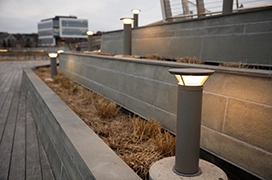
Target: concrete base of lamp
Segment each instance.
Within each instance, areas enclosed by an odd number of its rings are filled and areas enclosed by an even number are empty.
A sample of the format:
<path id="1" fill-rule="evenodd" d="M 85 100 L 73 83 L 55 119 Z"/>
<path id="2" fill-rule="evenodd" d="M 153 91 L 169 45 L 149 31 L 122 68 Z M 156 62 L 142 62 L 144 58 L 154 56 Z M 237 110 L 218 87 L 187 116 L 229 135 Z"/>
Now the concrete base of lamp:
<path id="1" fill-rule="evenodd" d="M 180 176 L 173 172 L 173 168 L 175 164 L 175 157 L 168 157 L 154 163 L 151 167 L 149 173 L 149 179 L 152 180 L 163 180 L 167 179 L 176 180 L 228 180 L 228 178 L 224 171 L 219 168 L 213 164 L 210 163 L 201 159 L 199 161 L 199 166 L 201 170 L 201 174 L 198 175 L 193 177 Z"/>

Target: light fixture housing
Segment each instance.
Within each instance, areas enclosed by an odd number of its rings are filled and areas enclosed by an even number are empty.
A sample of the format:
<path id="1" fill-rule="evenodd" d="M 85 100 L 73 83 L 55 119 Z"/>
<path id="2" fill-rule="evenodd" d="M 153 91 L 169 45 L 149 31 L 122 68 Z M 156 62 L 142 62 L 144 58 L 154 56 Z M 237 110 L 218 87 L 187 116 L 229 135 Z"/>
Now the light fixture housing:
<path id="1" fill-rule="evenodd" d="M 57 58 L 58 54 L 59 53 L 48 53 L 48 56 L 51 58 Z"/>
<path id="2" fill-rule="evenodd" d="M 134 20 L 134 18 L 126 17 L 122 18 L 119 19 L 124 23 L 122 24 L 132 24 L 132 23 Z"/>
<path id="3" fill-rule="evenodd" d="M 134 14 L 138 14 L 142 11 L 139 9 L 133 9 L 130 11 Z"/>
<path id="4" fill-rule="evenodd" d="M 170 73 L 175 75 L 178 81 L 178 84 L 184 86 L 203 86 L 203 85 L 209 77 L 211 75 L 214 73 L 214 70 L 202 69 L 189 69 L 176 68 L 172 69 L 169 69 L 169 71 Z"/>
<path id="5" fill-rule="evenodd" d="M 95 33 L 94 32 L 90 30 L 85 33 L 89 36 L 91 36 Z"/>

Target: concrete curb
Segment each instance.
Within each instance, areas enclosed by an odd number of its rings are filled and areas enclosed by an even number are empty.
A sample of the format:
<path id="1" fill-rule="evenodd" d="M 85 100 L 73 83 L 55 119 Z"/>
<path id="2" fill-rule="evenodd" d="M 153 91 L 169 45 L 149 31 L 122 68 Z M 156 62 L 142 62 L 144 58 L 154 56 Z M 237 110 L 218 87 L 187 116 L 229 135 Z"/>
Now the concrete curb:
<path id="1" fill-rule="evenodd" d="M 23 69 L 23 81 L 22 85 L 27 97 L 28 104 L 30 108 L 39 132 L 46 152 L 56 178 L 57 179 L 71 179 L 75 180 L 80 179 L 116 179 L 120 180 L 125 179 L 140 179 L 140 177 L 121 160 L 96 134 L 70 109 L 45 83 L 30 69 Z"/>

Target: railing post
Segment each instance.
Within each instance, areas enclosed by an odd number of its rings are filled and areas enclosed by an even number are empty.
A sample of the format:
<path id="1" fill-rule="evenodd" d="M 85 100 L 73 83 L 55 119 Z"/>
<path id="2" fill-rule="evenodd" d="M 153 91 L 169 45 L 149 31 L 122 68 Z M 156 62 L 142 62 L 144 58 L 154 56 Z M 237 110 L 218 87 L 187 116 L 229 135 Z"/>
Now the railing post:
<path id="1" fill-rule="evenodd" d="M 233 12 L 233 0 L 223 0 L 223 8 L 222 13 L 225 14 L 229 14 Z"/>
<path id="2" fill-rule="evenodd" d="M 197 7 L 197 11 L 198 17 L 202 17 L 205 16 L 205 9 L 203 0 L 198 0 L 196 1 Z"/>
<path id="3" fill-rule="evenodd" d="M 182 0 L 182 6 L 184 15 L 189 14 L 190 14 L 188 3 L 188 0 Z"/>
<path id="4" fill-rule="evenodd" d="M 161 2 L 162 14 L 164 23 L 166 21 L 172 21 L 172 19 L 169 19 L 172 17 L 171 6 L 170 1 L 168 0 L 161 0 Z"/>

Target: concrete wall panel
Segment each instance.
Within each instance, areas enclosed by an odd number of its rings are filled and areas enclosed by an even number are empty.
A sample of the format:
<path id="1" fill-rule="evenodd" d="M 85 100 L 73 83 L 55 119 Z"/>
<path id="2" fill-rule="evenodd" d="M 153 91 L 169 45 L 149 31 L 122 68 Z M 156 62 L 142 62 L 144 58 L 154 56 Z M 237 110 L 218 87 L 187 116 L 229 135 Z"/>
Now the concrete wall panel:
<path id="1" fill-rule="evenodd" d="M 242 101 L 229 98 L 228 105 L 226 115 L 226 120 L 224 128 L 224 133 L 228 134 L 228 135 L 258 147 L 270 152 L 272 152 L 272 145 L 271 141 L 272 137 L 272 106 L 265 106 L 258 104 L 256 104 L 249 102 Z"/>
<path id="2" fill-rule="evenodd" d="M 225 110 L 227 102 L 227 98 L 225 97 L 207 93 L 204 93 L 203 97 L 202 114 L 202 124 L 207 127 L 217 131 L 220 132 L 222 132 L 225 115 Z"/>
<path id="3" fill-rule="evenodd" d="M 272 82 L 271 78 L 264 78 L 252 76 L 239 76 L 231 74 L 216 73 L 216 74 L 211 77 L 210 77 L 208 82 L 209 86 L 205 86 L 205 90 L 211 92 L 219 94 L 226 96 L 230 96 L 230 97 L 242 99 L 259 103 L 264 104 L 271 106 L 272 104 L 272 95 L 271 97 Z"/>
<path id="4" fill-rule="evenodd" d="M 271 169 L 272 163 L 271 159 L 272 155 L 271 153 L 255 147 L 231 137 L 217 132 L 213 130 L 202 126 L 201 133 L 201 146 L 207 149 L 211 150 L 217 154 L 231 162 L 235 162 L 236 165 L 241 167 L 246 168 L 247 171 L 251 171 L 261 178 L 267 179 L 271 179 L 272 175 Z"/>

